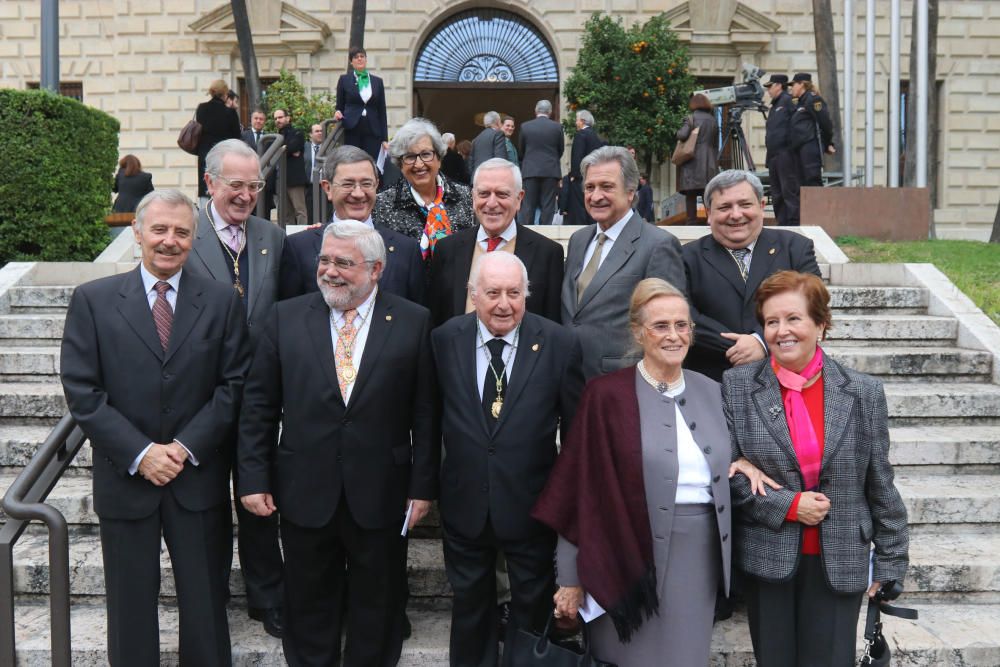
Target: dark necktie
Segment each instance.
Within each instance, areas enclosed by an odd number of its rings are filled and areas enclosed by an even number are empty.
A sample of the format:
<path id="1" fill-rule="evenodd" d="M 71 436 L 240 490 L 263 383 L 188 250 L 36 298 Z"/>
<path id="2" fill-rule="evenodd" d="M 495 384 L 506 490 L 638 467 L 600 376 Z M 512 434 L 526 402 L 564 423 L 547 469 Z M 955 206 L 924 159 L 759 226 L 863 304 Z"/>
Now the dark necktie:
<path id="1" fill-rule="evenodd" d="M 255 146 L 259 145 L 261 137 L 261 132 L 257 131 L 256 133 L 255 131 Z"/>
<path id="2" fill-rule="evenodd" d="M 163 351 L 167 351 L 172 325 L 173 312 L 165 296 L 171 287 L 166 281 L 158 281 L 154 287 L 157 293 L 152 310 L 153 317 Z"/>
<path id="3" fill-rule="evenodd" d="M 504 369 L 503 353 L 506 343 L 503 339 L 495 338 L 485 343 L 491 354 L 491 363 L 487 368 L 485 376 L 483 392 L 483 407 L 487 422 L 491 426 L 496 424 L 499 418 L 499 413 L 494 417 L 493 404 L 499 399 L 501 407 L 506 393 L 506 377 Z M 500 379 L 500 393 L 497 392 L 497 375 Z"/>
<path id="4" fill-rule="evenodd" d="M 492 252 L 497 249 L 502 240 L 502 237 L 492 237 L 487 239 L 487 243 L 486 252 Z"/>
<path id="5" fill-rule="evenodd" d="M 749 248 L 741 248 L 739 249 L 730 249 L 729 252 L 733 257 L 737 264 L 742 278 L 746 282 L 748 278 L 748 268 L 746 265 L 746 258 L 751 252 Z"/>

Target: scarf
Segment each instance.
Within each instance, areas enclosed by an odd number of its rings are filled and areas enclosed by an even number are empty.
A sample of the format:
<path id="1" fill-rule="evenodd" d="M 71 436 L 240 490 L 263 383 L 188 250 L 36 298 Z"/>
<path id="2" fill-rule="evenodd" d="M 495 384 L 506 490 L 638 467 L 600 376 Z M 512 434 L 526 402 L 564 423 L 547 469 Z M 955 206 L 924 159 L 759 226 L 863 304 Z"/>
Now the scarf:
<path id="1" fill-rule="evenodd" d="M 810 491 L 818 490 L 822 453 L 822 446 L 815 433 L 802 393 L 804 386 L 821 372 L 823 363 L 823 353 L 821 348 L 817 347 L 815 354 L 800 374 L 789 370 L 772 360 L 772 367 L 781 386 L 785 388 L 784 407 L 793 447 L 803 476 L 803 490 Z"/>
<path id="2" fill-rule="evenodd" d="M 420 247 L 424 260 L 428 260 L 433 253 L 434 247 L 437 241 L 451 234 L 452 229 L 447 211 L 443 204 L 444 188 L 438 184 L 436 199 L 428 206 L 421 206 L 420 209 L 426 216 L 425 226 L 420 239 Z"/>
<path id="3" fill-rule="evenodd" d="M 659 605 L 652 536 L 644 486 L 639 408 L 636 393 L 636 367 L 631 367 L 593 379 L 585 388 L 574 419 L 544 489 L 530 514 L 578 547 L 577 562 L 579 583 L 608 613 L 622 642 L 627 644 L 645 620 L 658 613 Z"/>
<path id="4" fill-rule="evenodd" d="M 362 91 L 370 86 L 370 77 L 368 72 L 365 68 L 365 70 L 357 70 L 355 71 L 357 78 L 357 80 L 359 91 Z"/>

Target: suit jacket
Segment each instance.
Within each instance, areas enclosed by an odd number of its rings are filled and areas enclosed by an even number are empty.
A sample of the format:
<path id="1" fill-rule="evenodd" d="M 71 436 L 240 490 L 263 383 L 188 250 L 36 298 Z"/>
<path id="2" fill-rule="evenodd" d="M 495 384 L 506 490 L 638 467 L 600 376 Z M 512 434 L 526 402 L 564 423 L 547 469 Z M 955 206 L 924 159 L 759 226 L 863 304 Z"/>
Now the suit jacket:
<path id="1" fill-rule="evenodd" d="M 724 332 L 764 335 L 755 313 L 755 294 L 761 283 L 769 276 L 783 270 L 792 270 L 820 275 L 812 241 L 798 233 L 764 227 L 754 247 L 747 282 L 743 280 L 733 257 L 710 234 L 685 245 L 682 252 L 689 290 L 689 302 L 696 329 L 693 345 L 685 362 L 685 366 L 720 381 L 724 371 L 731 367 L 724 354 L 734 343 L 719 335 Z"/>
<path id="2" fill-rule="evenodd" d="M 522 157 L 522 174 L 524 178 L 560 178 L 562 174 L 561 167 L 561 160 L 565 145 L 564 133 L 559 123 L 544 116 L 540 116 L 521 125 L 519 140 L 519 151 Z"/>
<path id="3" fill-rule="evenodd" d="M 488 518 L 499 540 L 523 540 L 548 529 L 528 515 L 546 481 L 557 454 L 556 441 L 557 427 L 565 433 L 573 417 L 583 384 L 580 344 L 573 332 L 531 313 L 524 313 L 518 346 L 499 422 L 492 428 L 488 425 L 482 407 L 476 371 L 477 318 L 474 312 L 452 319 L 432 332 L 431 338 L 443 402 L 442 430 L 445 454 L 442 470 L 440 508 L 442 520 L 448 529 L 471 540 L 481 534 Z"/>
<path id="4" fill-rule="evenodd" d="M 582 176 L 580 165 L 583 158 L 596 149 L 602 147 L 607 144 L 597 134 L 591 127 L 585 127 L 577 131 L 574 137 L 571 150 L 570 170 L 569 175 L 575 180 L 580 180 Z"/>
<path id="5" fill-rule="evenodd" d="M 464 314 L 467 297 L 466 287 L 473 260 L 478 229 L 478 227 L 458 232 L 443 239 L 436 244 L 430 270 L 428 306 L 431 310 L 433 321 L 436 327 L 454 316 Z M 560 322 L 560 295 L 563 277 L 563 252 L 562 245 L 518 223 L 514 251 L 514 255 L 520 258 L 527 268 L 531 295 L 527 297 L 526 307 L 528 311 L 556 322 Z"/>
<path id="6" fill-rule="evenodd" d="M 651 223 L 655 222 L 655 216 L 653 208 L 653 193 L 650 185 L 647 183 L 639 187 L 636 193 L 636 199 L 634 209 L 644 220 Z"/>
<path id="7" fill-rule="evenodd" d="M 222 99 L 217 97 L 213 97 L 207 101 L 199 104 L 196 110 L 195 118 L 202 126 L 202 132 L 198 147 L 198 153 L 203 159 L 215 144 L 227 139 L 239 138 L 242 134 L 238 115 L 236 110 L 227 107 Z"/>
<path id="8" fill-rule="evenodd" d="M 321 177 L 318 173 L 314 179 L 312 173 L 314 167 L 313 154 L 313 146 L 319 144 L 314 144 L 311 140 L 306 142 L 303 151 L 303 168 L 306 176 L 306 180 L 315 187 L 318 187 Z"/>
<path id="9" fill-rule="evenodd" d="M 376 223 L 375 227 L 385 242 L 387 262 L 379 281 L 381 291 L 397 295 L 415 303 L 424 303 L 426 281 L 424 264 L 418 244 L 412 239 Z M 302 230 L 287 237 L 282 255 L 279 299 L 283 300 L 319 290 L 317 283 L 317 258 L 321 250 L 324 228 Z"/>
<path id="10" fill-rule="evenodd" d="M 380 77 L 369 74 L 372 95 L 367 103 L 362 99 L 354 73 L 350 72 L 339 76 L 336 92 L 336 107 L 344 116 L 342 121 L 345 130 L 360 130 L 359 123 L 366 122 L 370 133 L 374 135 L 384 142 L 388 140 L 387 119 L 384 84 Z M 362 117 L 362 111 L 367 111 L 366 115 Z"/>
<path id="11" fill-rule="evenodd" d="M 252 128 L 243 130 L 240 137 L 246 144 L 255 150 L 258 148 L 254 130 Z M 261 139 L 265 136 L 266 132 L 262 130 L 261 133 Z"/>
<path id="12" fill-rule="evenodd" d="M 259 327 L 265 320 L 277 299 L 280 273 L 280 263 L 286 238 L 282 230 L 267 220 L 251 215 L 246 222 L 246 241 L 244 250 L 249 264 L 249 278 L 240 276 L 247 292 L 246 321 L 248 325 L 252 350 L 256 345 Z M 232 290 L 232 281 L 229 271 L 232 261 L 221 245 L 213 226 L 207 215 L 206 208 L 202 208 L 199 213 L 199 222 L 195 240 L 185 269 L 192 274 L 222 282 Z"/>
<path id="13" fill-rule="evenodd" d="M 880 381 L 845 367 L 828 357 L 823 361 L 824 438 L 819 490 L 831 499 L 831 509 L 819 529 L 828 584 L 838 593 L 859 593 L 868 586 L 870 543 L 875 542 L 874 581 L 903 580 L 907 569 L 908 536 L 906 510 L 893 481 L 894 473 L 888 459 L 889 442 L 887 404 Z M 785 416 L 780 387 L 768 359 L 727 370 L 723 382 L 723 404 L 730 432 L 733 460 L 742 455 L 784 487 L 777 490 L 767 489 L 767 496 L 751 495 L 747 479 L 739 474 L 731 480 L 733 504 L 740 511 L 734 521 L 734 561 L 741 570 L 769 581 L 786 581 L 794 575 L 799 562 L 802 524 L 784 519 L 797 493 L 802 491 L 802 477 Z"/>
<path id="14" fill-rule="evenodd" d="M 277 132 L 283 136 L 286 149 L 286 187 L 299 187 L 307 184 L 304 159 L 305 141 L 303 133 L 294 127 L 288 126 Z"/>
<path id="15" fill-rule="evenodd" d="M 271 492 L 284 518 L 301 527 L 320 527 L 330 522 L 342 498 L 346 500 L 353 519 L 365 529 L 381 529 L 393 524 L 401 528 L 407 498 L 433 500 L 437 495 L 437 480 L 440 451 L 434 373 L 429 342 L 430 318 L 426 308 L 379 290 L 370 317 L 370 328 L 350 401 L 346 406 L 338 385 L 329 309 L 319 292 L 278 303 L 262 335 L 247 380 L 240 422 L 238 453 L 239 496 Z"/>
<path id="16" fill-rule="evenodd" d="M 151 174 L 142 171 L 131 176 L 126 176 L 120 169 L 116 174 L 113 189 L 118 195 L 113 206 L 113 212 L 134 212 L 139 202 L 147 194 L 154 190 Z"/>
<path id="17" fill-rule="evenodd" d="M 659 277 L 686 293 L 686 284 L 679 241 L 672 234 L 658 227 L 647 224 L 634 212 L 580 299 L 577 293 L 577 280 L 582 270 L 587 247 L 598 231 L 596 224 L 585 227 L 573 233 L 569 242 L 561 300 L 562 323 L 576 330 L 583 346 L 584 375 L 589 378 L 636 364 L 641 357 L 628 352 L 632 339 L 628 323 L 629 302 L 636 284 L 644 278 Z"/>
<path id="18" fill-rule="evenodd" d="M 506 146 L 506 135 L 501 131 L 487 126 L 473 139 L 469 162 L 469 173 L 470 183 L 479 165 L 491 158 L 508 158 Z"/>
<path id="19" fill-rule="evenodd" d="M 132 271 L 86 283 L 74 291 L 67 314 L 61 352 L 62 382 L 69 410 L 93 446 L 93 493 L 95 510 L 102 519 L 140 519 L 156 511 L 164 493 L 169 493 L 188 511 L 203 511 L 229 501 L 229 473 L 242 390 L 249 359 L 249 349 L 240 301 L 232 289 L 184 270 L 181 274 L 168 350 L 162 349 L 138 268 Z M 169 443 L 175 439 L 183 444 L 200 464 L 187 463 L 175 479 L 161 488 L 127 470 L 149 443 Z"/>

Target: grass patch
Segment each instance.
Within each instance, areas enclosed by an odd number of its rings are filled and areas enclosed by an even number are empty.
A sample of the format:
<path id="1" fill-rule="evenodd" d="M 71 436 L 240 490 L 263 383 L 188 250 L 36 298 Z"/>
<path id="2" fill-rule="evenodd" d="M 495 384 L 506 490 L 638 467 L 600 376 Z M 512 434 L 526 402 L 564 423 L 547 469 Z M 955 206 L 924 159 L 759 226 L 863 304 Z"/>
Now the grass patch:
<path id="1" fill-rule="evenodd" d="M 844 236 L 835 240 L 852 261 L 862 263 L 932 263 L 996 323 L 1000 326 L 1000 245 L 974 241 L 936 240 L 905 242 L 884 242 L 860 237 Z"/>

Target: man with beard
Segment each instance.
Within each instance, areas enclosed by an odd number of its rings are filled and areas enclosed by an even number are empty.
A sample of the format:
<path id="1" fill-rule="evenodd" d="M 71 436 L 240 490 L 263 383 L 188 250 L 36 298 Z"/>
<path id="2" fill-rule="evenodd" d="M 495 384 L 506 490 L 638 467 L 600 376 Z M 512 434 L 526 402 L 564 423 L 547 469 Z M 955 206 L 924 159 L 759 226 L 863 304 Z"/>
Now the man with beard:
<path id="1" fill-rule="evenodd" d="M 287 110 L 278 108 L 274 111 L 273 116 L 278 133 L 283 136 L 286 150 L 285 179 L 286 191 L 284 195 L 284 214 L 280 222 L 282 226 L 307 224 L 308 220 L 305 200 L 307 179 L 305 169 L 305 160 L 303 154 L 305 147 L 305 139 L 303 133 L 291 125 L 291 117 Z"/>
<path id="2" fill-rule="evenodd" d="M 435 382 L 429 342 L 430 318 L 427 309 L 377 288 L 387 254 L 380 234 L 360 222 L 345 221 L 325 227 L 316 276 L 320 292 L 279 302 L 262 335 L 246 385 L 239 437 L 240 500 L 247 509 L 262 517 L 281 511 L 285 562 L 285 656 L 290 665 L 338 665 L 342 615 L 337 593 L 348 590 L 347 636 L 344 665 L 382 665 L 393 648 L 393 623 L 399 616 L 401 530 L 409 506 L 408 529 L 420 522 L 438 493 L 439 429 L 435 412 Z"/>

